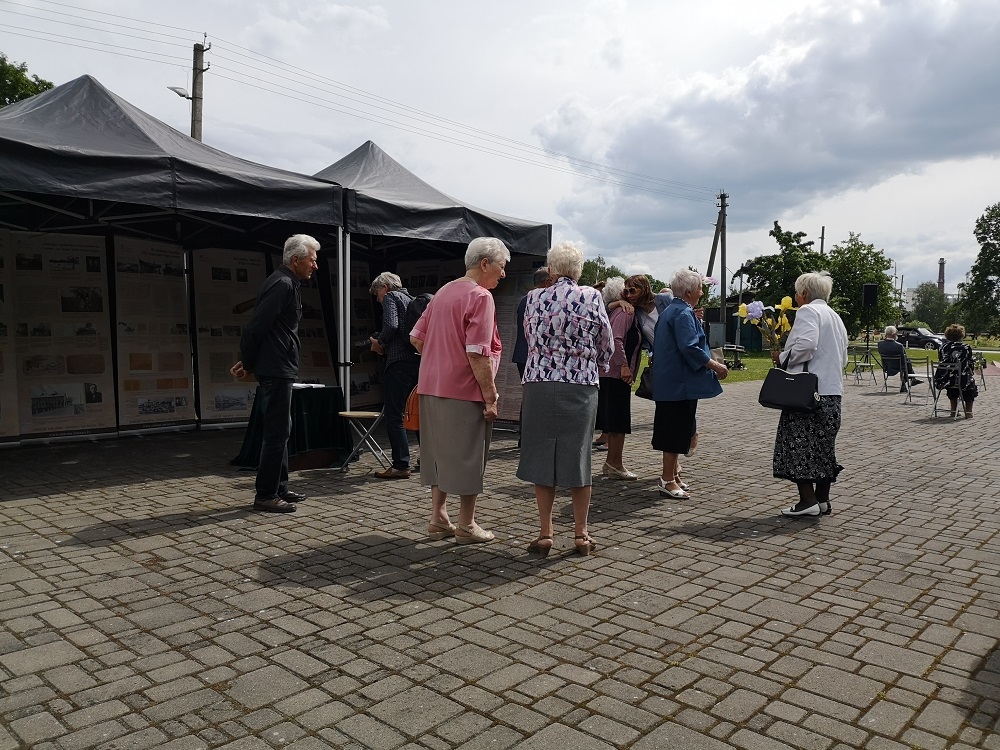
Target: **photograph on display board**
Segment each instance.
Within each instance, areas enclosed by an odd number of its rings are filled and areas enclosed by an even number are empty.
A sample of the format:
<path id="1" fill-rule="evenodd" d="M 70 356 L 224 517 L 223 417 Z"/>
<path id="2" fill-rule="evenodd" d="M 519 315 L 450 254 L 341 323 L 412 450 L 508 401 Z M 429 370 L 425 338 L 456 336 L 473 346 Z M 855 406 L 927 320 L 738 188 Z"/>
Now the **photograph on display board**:
<path id="1" fill-rule="evenodd" d="M 375 318 L 375 299 L 369 292 L 373 276 L 366 261 L 353 261 L 351 265 L 350 332 L 352 348 L 351 358 L 354 363 L 350 370 L 350 383 L 349 387 L 350 403 L 352 408 L 372 406 L 382 403 L 381 376 L 381 364 L 379 356 L 371 351 L 370 338 L 376 333 L 379 323 Z"/>
<path id="2" fill-rule="evenodd" d="M 66 433 L 83 434 L 117 431 L 111 353 L 111 323 L 109 318 L 107 278 L 98 270 L 105 267 L 106 250 L 104 237 L 11 232 L 5 237 L 15 258 L 12 276 L 5 277 L 4 307 L 14 322 L 14 374 L 18 408 L 18 432 L 21 438 L 51 437 Z"/>
<path id="3" fill-rule="evenodd" d="M 17 402 L 16 373 L 13 367 L 7 365 L 15 361 L 13 344 L 16 325 L 13 316 L 13 289 L 12 280 L 14 267 L 8 230 L 0 230 L 0 441 L 5 443 L 17 440 L 19 434 Z"/>
<path id="4" fill-rule="evenodd" d="M 119 397 L 121 426 L 139 428 L 193 423 L 196 419 L 193 401 L 193 363 L 190 355 L 188 294 L 184 274 L 184 251 L 180 246 L 146 240 L 115 237 Z"/>
<path id="5" fill-rule="evenodd" d="M 195 294 L 196 340 L 199 357 L 198 383 L 200 391 L 203 422 L 239 422 L 248 421 L 252 408 L 256 382 L 242 383 L 235 381 L 229 370 L 239 358 L 240 340 L 244 326 L 251 320 L 257 294 L 267 276 L 265 255 L 261 253 L 212 248 L 193 251 L 193 270 Z"/>

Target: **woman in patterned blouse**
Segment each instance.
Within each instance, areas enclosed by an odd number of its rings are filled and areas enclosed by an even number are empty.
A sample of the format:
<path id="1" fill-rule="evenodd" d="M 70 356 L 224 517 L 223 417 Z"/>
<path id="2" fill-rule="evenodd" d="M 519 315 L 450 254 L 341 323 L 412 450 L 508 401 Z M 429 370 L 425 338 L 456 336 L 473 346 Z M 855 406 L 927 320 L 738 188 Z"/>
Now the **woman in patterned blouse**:
<path id="1" fill-rule="evenodd" d="M 583 267 L 583 253 L 570 242 L 562 242 L 553 247 L 548 254 L 547 265 L 554 282 L 550 288 L 533 290 L 528 293 L 524 322 L 528 353 L 523 379 L 523 416 L 520 460 L 516 474 L 520 479 L 533 483 L 540 522 L 540 536 L 528 546 L 530 551 L 546 556 L 553 545 L 552 511 L 557 486 L 570 487 L 575 523 L 575 547 L 581 554 L 589 554 L 596 547 L 587 526 L 592 484 L 591 445 L 597 409 L 599 372 L 606 372 L 615 348 L 612 331 L 600 291 L 576 284 Z"/>
<path id="2" fill-rule="evenodd" d="M 971 347 L 963 342 L 965 330 L 961 324 L 952 324 L 945 330 L 944 335 L 947 341 L 938 352 L 939 362 L 960 364 L 959 373 L 952 370 L 938 370 L 935 376 L 935 387 L 940 390 L 946 389 L 950 404 L 951 415 L 955 416 L 957 409 L 957 401 L 960 394 L 962 398 L 965 418 L 970 420 L 973 415 L 973 403 L 978 394 L 978 387 L 975 381 L 975 358 Z"/>

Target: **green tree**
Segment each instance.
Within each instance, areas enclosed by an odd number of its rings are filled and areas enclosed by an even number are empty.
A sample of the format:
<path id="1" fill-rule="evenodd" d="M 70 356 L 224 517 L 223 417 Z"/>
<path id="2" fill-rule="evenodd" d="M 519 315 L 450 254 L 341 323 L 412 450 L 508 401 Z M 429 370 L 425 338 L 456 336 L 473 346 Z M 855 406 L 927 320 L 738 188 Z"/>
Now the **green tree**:
<path id="1" fill-rule="evenodd" d="M 996 335 L 1000 330 L 1000 202 L 987 208 L 975 225 L 974 234 L 981 248 L 976 260 L 963 283 L 959 284 L 961 316 L 969 333 Z"/>
<path id="2" fill-rule="evenodd" d="M 6 55 L 0 52 L 0 107 L 25 99 L 52 88 L 53 84 L 34 75 L 29 75 L 26 63 L 16 63 L 9 60 Z"/>
<path id="3" fill-rule="evenodd" d="M 614 276 L 622 276 L 624 279 L 631 275 L 623 271 L 614 265 L 608 266 L 603 256 L 599 254 L 594 260 L 585 260 L 579 283 L 583 285 L 591 286 L 599 281 L 607 279 Z"/>
<path id="4" fill-rule="evenodd" d="M 602 255 L 598 255 L 594 260 L 585 260 L 579 283 L 583 285 L 591 286 L 600 281 L 616 276 L 620 276 L 626 279 L 634 275 L 621 269 L 613 264 L 608 266 Z M 655 294 L 667 284 L 645 273 Z"/>
<path id="5" fill-rule="evenodd" d="M 885 323 L 896 321 L 899 313 L 899 300 L 890 278 L 885 274 L 891 267 L 892 261 L 884 255 L 884 251 L 875 249 L 873 245 L 862 242 L 860 235 L 850 232 L 847 240 L 834 245 L 826 259 L 826 267 L 833 278 L 833 289 L 830 304 L 841 316 L 850 336 L 855 337 L 860 333 L 866 324 L 871 328 L 876 328 Z M 869 311 L 865 309 L 863 303 L 863 288 L 865 284 L 875 284 L 877 288 L 877 305 Z"/>
<path id="6" fill-rule="evenodd" d="M 769 231 L 769 236 L 774 237 L 779 247 L 778 254 L 758 256 L 744 264 L 748 286 L 756 291 L 756 297 L 767 305 L 778 303 L 784 297 L 794 295 L 794 281 L 803 273 L 827 268 L 825 257 L 812 250 L 813 241 L 802 241 L 806 234 L 802 232 L 794 233 L 782 230 L 777 220 L 773 229 Z"/>
<path id="7" fill-rule="evenodd" d="M 939 290 L 937 283 L 929 281 L 918 285 L 914 291 L 913 298 L 913 308 L 911 312 L 912 317 L 927 321 L 927 327 L 934 332 L 943 330 L 949 305 L 945 294 Z"/>

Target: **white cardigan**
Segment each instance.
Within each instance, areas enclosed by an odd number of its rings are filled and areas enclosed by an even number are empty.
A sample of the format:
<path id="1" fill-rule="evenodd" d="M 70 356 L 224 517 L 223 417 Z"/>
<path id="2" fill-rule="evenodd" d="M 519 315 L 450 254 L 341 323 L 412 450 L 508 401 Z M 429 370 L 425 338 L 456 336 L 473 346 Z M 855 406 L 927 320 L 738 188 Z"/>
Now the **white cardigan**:
<path id="1" fill-rule="evenodd" d="M 819 395 L 843 396 L 843 375 L 847 362 L 848 336 L 843 322 L 838 314 L 830 308 L 825 300 L 817 299 L 799 308 L 796 314 L 795 321 L 780 358 L 783 364 L 788 357 L 787 371 L 800 373 L 808 360 L 808 371 L 817 375 Z"/>

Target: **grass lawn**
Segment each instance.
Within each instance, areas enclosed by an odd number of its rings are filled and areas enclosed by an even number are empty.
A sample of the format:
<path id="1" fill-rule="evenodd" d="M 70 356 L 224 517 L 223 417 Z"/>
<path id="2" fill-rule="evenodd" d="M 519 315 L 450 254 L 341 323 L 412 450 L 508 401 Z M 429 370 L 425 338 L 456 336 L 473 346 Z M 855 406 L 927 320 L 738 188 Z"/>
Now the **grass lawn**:
<path id="1" fill-rule="evenodd" d="M 723 384 L 755 380 L 762 381 L 771 367 L 771 360 L 769 352 L 747 352 L 740 358 L 746 369 L 742 370 L 730 370 L 729 374 Z M 919 377 L 927 371 L 926 360 L 938 361 L 936 350 L 908 349 L 908 355 L 912 362 L 915 373 Z M 982 353 L 988 361 L 1000 361 L 1000 351 L 996 352 L 987 351 Z M 640 372 L 647 366 L 647 354 L 643 352 Z M 851 350 L 860 353 L 864 351 L 863 343 L 861 346 L 852 345 Z M 877 356 L 876 346 L 872 345 L 870 350 Z M 633 392 L 638 386 L 638 378 L 633 386 Z M 845 371 L 851 372 L 850 363 Z"/>

